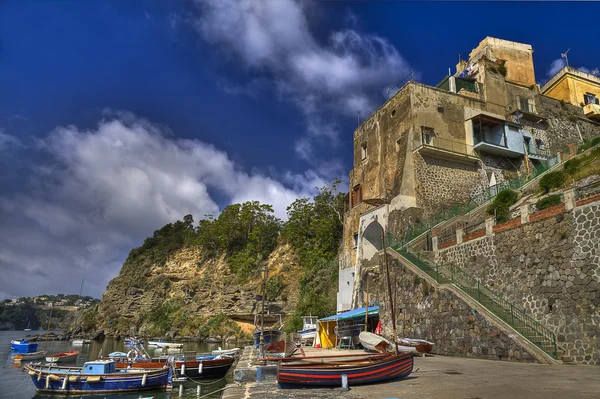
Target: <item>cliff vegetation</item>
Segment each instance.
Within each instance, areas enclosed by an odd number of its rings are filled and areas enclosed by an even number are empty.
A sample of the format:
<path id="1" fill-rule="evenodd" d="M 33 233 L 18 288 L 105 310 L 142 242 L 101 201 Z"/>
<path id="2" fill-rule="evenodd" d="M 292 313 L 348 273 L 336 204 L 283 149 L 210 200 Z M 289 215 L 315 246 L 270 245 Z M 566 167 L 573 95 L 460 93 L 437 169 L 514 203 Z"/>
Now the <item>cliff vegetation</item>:
<path id="1" fill-rule="evenodd" d="M 217 218 L 207 215 L 195 225 L 192 215 L 158 229 L 139 247 L 131 250 L 118 276 L 110 282 L 99 306 L 78 313 L 72 324 L 87 333 L 102 329 L 108 337 L 133 333 L 150 336 L 186 336 L 201 340 L 210 337 L 218 339 L 246 339 L 251 329 L 252 316 L 260 311 L 263 269 L 268 270 L 266 297 L 269 313 L 280 313 L 286 315 L 285 330 L 292 331 L 301 328 L 301 315 L 308 314 L 321 316 L 335 312 L 335 305 L 338 267 L 336 257 L 342 234 L 342 219 L 345 194 L 338 191 L 339 180 L 318 189 L 316 197 L 298 199 L 287 208 L 287 221 L 275 218 L 273 206 L 253 201 L 227 206 Z"/>

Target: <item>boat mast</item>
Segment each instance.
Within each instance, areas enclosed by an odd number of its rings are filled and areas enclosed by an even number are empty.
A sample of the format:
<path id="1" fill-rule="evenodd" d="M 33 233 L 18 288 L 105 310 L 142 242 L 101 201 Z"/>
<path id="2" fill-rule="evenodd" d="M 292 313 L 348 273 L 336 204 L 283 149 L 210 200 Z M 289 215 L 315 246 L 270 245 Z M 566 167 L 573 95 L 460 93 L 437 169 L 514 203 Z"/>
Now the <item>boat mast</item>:
<path id="1" fill-rule="evenodd" d="M 263 282 L 262 303 L 261 322 L 260 345 L 261 357 L 263 358 L 265 357 L 264 350 L 264 321 L 265 305 L 266 287 L 266 283 L 268 271 L 267 265 L 265 262 L 263 269 Z"/>
<path id="2" fill-rule="evenodd" d="M 386 250 L 385 233 L 383 225 L 381 229 L 382 239 L 383 252 L 385 264 L 387 285 L 388 291 L 388 296 L 390 304 L 391 312 L 391 318 L 393 329 L 393 339 L 395 350 L 396 355 L 398 354 L 397 331 L 396 326 L 395 313 L 394 300 L 392 294 L 389 267 Z"/>
<path id="3" fill-rule="evenodd" d="M 46 350 L 47 346 L 47 342 L 49 331 L 50 324 L 52 315 L 53 307 L 51 307 L 50 315 L 49 318 L 48 323 L 47 330 L 45 338 L 44 350 Z"/>

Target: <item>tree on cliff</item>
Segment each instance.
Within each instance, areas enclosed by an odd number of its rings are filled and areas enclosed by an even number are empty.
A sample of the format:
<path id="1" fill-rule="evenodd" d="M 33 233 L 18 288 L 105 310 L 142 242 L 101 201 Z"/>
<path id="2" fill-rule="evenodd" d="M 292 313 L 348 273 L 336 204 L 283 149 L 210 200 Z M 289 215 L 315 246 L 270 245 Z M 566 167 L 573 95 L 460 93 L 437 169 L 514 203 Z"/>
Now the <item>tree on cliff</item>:
<path id="1" fill-rule="evenodd" d="M 301 289 L 299 302 L 293 315 L 287 325 L 288 331 L 294 331 L 302 327 L 301 316 L 307 314 L 322 316 L 333 313 L 335 309 L 337 288 L 335 289 L 338 276 L 338 263 L 336 259 L 343 232 L 344 193 L 339 192 L 340 180 L 336 179 L 331 185 L 327 184 L 318 190 L 312 201 L 306 198 L 298 199 L 287 208 L 288 220 L 283 226 L 281 235 L 283 239 L 289 242 L 299 257 L 300 263 L 304 271 L 301 277 Z"/>

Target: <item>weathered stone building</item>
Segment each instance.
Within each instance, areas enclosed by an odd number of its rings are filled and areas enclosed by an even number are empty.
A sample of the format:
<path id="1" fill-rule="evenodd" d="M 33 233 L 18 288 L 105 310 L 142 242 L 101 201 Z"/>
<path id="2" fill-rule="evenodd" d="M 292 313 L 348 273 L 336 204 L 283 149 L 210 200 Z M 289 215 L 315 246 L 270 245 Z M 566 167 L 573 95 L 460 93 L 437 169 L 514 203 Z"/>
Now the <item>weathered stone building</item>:
<path id="1" fill-rule="evenodd" d="M 566 66 L 558 72 L 546 83 L 541 88 L 542 94 L 555 99 L 570 103 L 570 104 L 583 107 L 584 114 L 589 118 L 600 122 L 600 79 L 598 76 Z"/>
<path id="2" fill-rule="evenodd" d="M 412 81 L 407 83 L 354 131 L 354 164 L 349 176 L 349 209 L 345 216 L 343 250 L 341 265 L 345 281 L 340 280 L 339 311 L 361 304 L 363 267 L 378 260 L 374 255 L 383 248 L 382 235 L 384 231 L 399 237 L 409 225 L 453 204 L 465 203 L 508 178 L 530 174 L 534 167 L 553 160 L 557 150 L 567 145 L 600 135 L 600 125 L 585 117 L 583 109 L 540 94 L 535 78 L 531 45 L 487 37 L 471 52 L 468 60 L 459 62 L 455 75 L 446 77 L 435 87 Z M 353 295 L 346 294 L 353 286 Z"/>

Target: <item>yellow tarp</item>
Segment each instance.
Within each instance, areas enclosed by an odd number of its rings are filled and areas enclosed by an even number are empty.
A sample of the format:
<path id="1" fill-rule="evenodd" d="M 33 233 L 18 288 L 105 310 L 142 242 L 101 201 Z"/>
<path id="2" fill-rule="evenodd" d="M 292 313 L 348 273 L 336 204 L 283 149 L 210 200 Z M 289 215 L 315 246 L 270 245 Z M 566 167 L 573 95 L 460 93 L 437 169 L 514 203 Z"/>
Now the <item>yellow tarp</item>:
<path id="1" fill-rule="evenodd" d="M 336 335 L 334 332 L 334 330 L 337 325 L 337 321 L 318 321 L 318 328 L 319 340 L 322 348 L 332 348 L 336 346 Z"/>

